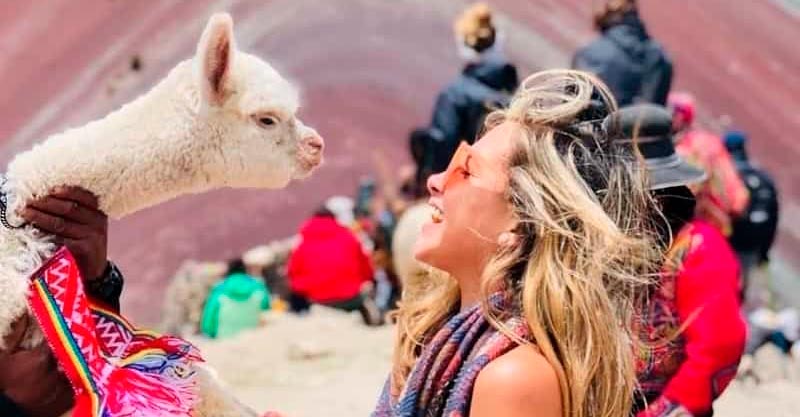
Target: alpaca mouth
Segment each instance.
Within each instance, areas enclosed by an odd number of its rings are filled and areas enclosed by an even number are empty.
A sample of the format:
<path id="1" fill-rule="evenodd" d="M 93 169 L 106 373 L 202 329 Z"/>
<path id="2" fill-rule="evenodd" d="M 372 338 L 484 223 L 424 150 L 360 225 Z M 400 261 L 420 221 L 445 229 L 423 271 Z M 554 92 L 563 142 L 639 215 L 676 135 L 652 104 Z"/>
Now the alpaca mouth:
<path id="1" fill-rule="evenodd" d="M 320 153 L 313 155 L 304 154 L 298 155 L 297 162 L 297 168 L 295 171 L 296 175 L 294 176 L 297 178 L 303 178 L 307 177 L 317 168 L 321 165 L 323 161 L 323 157 L 321 151 Z"/>
<path id="2" fill-rule="evenodd" d="M 324 146 L 324 141 L 320 136 L 315 134 L 304 139 L 301 143 L 298 150 L 296 160 L 301 176 L 309 176 L 313 170 L 320 166 L 323 160 Z"/>

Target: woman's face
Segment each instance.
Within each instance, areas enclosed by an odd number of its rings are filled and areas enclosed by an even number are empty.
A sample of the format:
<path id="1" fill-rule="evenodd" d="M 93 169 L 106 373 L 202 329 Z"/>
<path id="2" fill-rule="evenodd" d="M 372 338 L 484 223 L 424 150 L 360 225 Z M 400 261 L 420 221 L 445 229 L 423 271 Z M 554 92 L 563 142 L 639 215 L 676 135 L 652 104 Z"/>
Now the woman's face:
<path id="1" fill-rule="evenodd" d="M 427 182 L 431 197 L 429 201 L 434 210 L 432 217 L 424 226 L 414 248 L 415 257 L 420 261 L 454 275 L 458 274 L 465 268 L 475 268 L 480 271 L 497 249 L 497 240 L 501 233 L 513 229 L 515 223 L 513 213 L 507 198 L 509 160 L 513 146 L 520 133 L 518 124 L 506 122 L 490 130 L 473 146 L 462 144 L 445 172 L 431 176 Z"/>

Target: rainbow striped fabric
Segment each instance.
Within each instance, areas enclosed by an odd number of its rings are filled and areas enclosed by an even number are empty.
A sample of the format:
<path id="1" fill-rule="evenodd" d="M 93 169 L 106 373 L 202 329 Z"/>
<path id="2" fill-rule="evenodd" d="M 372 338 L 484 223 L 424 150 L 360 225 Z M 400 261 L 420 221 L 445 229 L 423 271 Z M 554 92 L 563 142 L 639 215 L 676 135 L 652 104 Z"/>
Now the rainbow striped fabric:
<path id="1" fill-rule="evenodd" d="M 137 329 L 121 316 L 89 299 L 84 292 L 80 273 L 74 259 L 67 249 L 62 248 L 32 276 L 28 302 L 60 367 L 70 382 L 75 392 L 74 417 L 134 417 L 189 416 L 197 399 L 195 395 L 192 364 L 202 360 L 195 348 L 184 340 Z"/>

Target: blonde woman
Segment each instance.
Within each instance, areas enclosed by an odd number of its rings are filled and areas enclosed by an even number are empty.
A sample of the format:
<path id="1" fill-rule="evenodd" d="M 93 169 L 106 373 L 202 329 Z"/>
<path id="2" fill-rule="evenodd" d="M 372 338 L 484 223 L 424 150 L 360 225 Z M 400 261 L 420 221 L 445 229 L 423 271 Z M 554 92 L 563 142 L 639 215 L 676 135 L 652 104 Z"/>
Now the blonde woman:
<path id="1" fill-rule="evenodd" d="M 446 170 L 428 179 L 434 213 L 414 246 L 417 259 L 444 272 L 449 279 L 420 298 L 403 302 L 397 314 L 398 326 L 393 369 L 373 417 L 428 416 L 514 417 L 519 416 L 619 417 L 629 415 L 635 384 L 631 334 L 628 327 L 634 294 L 647 282 L 648 273 L 659 258 L 659 248 L 650 241 L 646 220 L 653 209 L 645 179 L 631 148 L 617 145 L 607 137 L 605 118 L 616 106 L 605 85 L 590 74 L 576 71 L 560 70 L 535 74 L 524 81 L 508 108 L 488 116 L 485 134 L 473 147 L 462 143 Z"/>

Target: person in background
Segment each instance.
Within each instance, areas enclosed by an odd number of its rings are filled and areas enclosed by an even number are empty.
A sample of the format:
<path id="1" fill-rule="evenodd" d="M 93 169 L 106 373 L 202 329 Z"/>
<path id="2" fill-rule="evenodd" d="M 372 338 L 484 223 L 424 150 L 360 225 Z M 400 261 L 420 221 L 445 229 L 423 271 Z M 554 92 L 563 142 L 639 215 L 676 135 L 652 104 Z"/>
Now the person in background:
<path id="1" fill-rule="evenodd" d="M 689 187 L 704 181 L 706 177 L 703 171 L 689 164 L 676 154 L 671 137 L 672 116 L 666 108 L 654 105 L 637 105 L 622 109 L 618 120 L 622 138 L 636 137 L 637 145 L 647 165 L 652 193 L 660 206 L 663 217 L 658 216 L 660 240 L 667 251 L 659 281 L 652 289 L 642 308 L 640 319 L 637 323 L 642 344 L 637 353 L 637 374 L 640 390 L 635 397 L 636 417 L 709 416 L 713 413 L 712 404 L 733 379 L 745 345 L 746 325 L 740 312 L 738 262 L 732 250 L 720 232 L 708 222 L 694 215 L 695 199 Z"/>
<path id="2" fill-rule="evenodd" d="M 768 173 L 752 164 L 749 159 L 746 150 L 747 137 L 743 132 L 731 131 L 724 135 L 725 146 L 733 159 L 736 168 L 744 184 L 748 189 L 750 198 L 749 203 L 742 215 L 732 221 L 732 233 L 729 239 L 739 258 L 742 268 L 743 295 L 746 295 L 747 288 L 750 281 L 749 276 L 753 270 L 769 261 L 769 252 L 776 235 L 779 216 L 779 207 L 778 194 L 774 181 Z"/>
<path id="3" fill-rule="evenodd" d="M 382 323 L 382 315 L 372 299 L 364 294 L 363 288 L 375 278 L 371 261 L 362 244 L 351 229 L 339 223 L 333 211 L 327 205 L 318 209 L 311 218 L 302 225 L 300 230 L 301 240 L 288 259 L 287 273 L 289 280 L 291 309 L 296 312 L 305 312 L 314 303 L 349 311 L 359 311 L 367 325 L 377 325 Z M 346 218 L 353 220 L 351 212 Z"/>
<path id="4" fill-rule="evenodd" d="M 244 262 L 240 259 L 235 259 L 229 262 L 228 271 L 226 277 L 212 288 L 204 308 L 201 321 L 201 332 L 211 338 L 225 338 L 233 336 L 244 330 L 258 327 L 260 323 L 261 312 L 270 309 L 270 293 L 262 281 L 247 274 Z"/>
<path id="5" fill-rule="evenodd" d="M 696 111 L 695 99 L 691 94 L 680 92 L 669 94 L 668 103 L 673 112 L 673 130 L 676 134 L 675 139 L 677 153 L 688 162 L 702 168 L 707 174 L 707 180 L 697 184 L 692 184 L 692 190 L 697 198 L 696 215 L 714 226 L 725 236 L 731 236 L 733 219 L 742 215 L 748 206 L 749 194 L 737 171 L 732 159 L 725 147 L 721 137 L 713 133 L 695 127 Z"/>
<path id="6" fill-rule="evenodd" d="M 504 57 L 502 34 L 496 26 L 491 8 L 483 3 L 477 3 L 465 10 L 454 23 L 454 31 L 459 52 L 466 63 L 460 75 L 439 94 L 436 101 L 430 128 L 423 132 L 415 130 L 411 140 L 428 135 L 433 144 L 424 148 L 431 154 L 422 158 L 430 166 L 425 166 L 423 178 L 419 178 L 420 184 L 424 184 L 428 174 L 444 171 L 460 142 L 473 143 L 477 138 L 486 115 L 495 108 L 499 108 L 508 103 L 510 96 L 518 86 L 517 69 Z"/>
<path id="7" fill-rule="evenodd" d="M 636 0 L 605 0 L 594 14 L 594 26 L 601 34 L 594 41 L 577 51 L 573 58 L 572 67 L 594 73 L 607 83 L 621 107 L 636 103 L 645 102 L 665 105 L 671 86 L 673 74 L 672 62 L 662 46 L 650 37 L 639 15 Z"/>
<path id="8" fill-rule="evenodd" d="M 23 218 L 38 229 L 54 236 L 57 242 L 65 245 L 76 259 L 88 295 L 104 303 L 118 312 L 123 285 L 123 278 L 119 271 L 107 258 L 108 218 L 99 210 L 97 198 L 87 191 L 72 187 L 60 187 L 50 194 L 30 203 L 22 214 Z M 32 317 L 25 316 L 12 326 L 12 333 L 5 338 L 6 350 L 0 350 L 0 417 L 59 417 L 73 406 L 73 391 L 65 376 L 59 370 L 46 342 L 33 349 L 23 349 L 20 344 L 30 326 L 39 326 Z"/>

